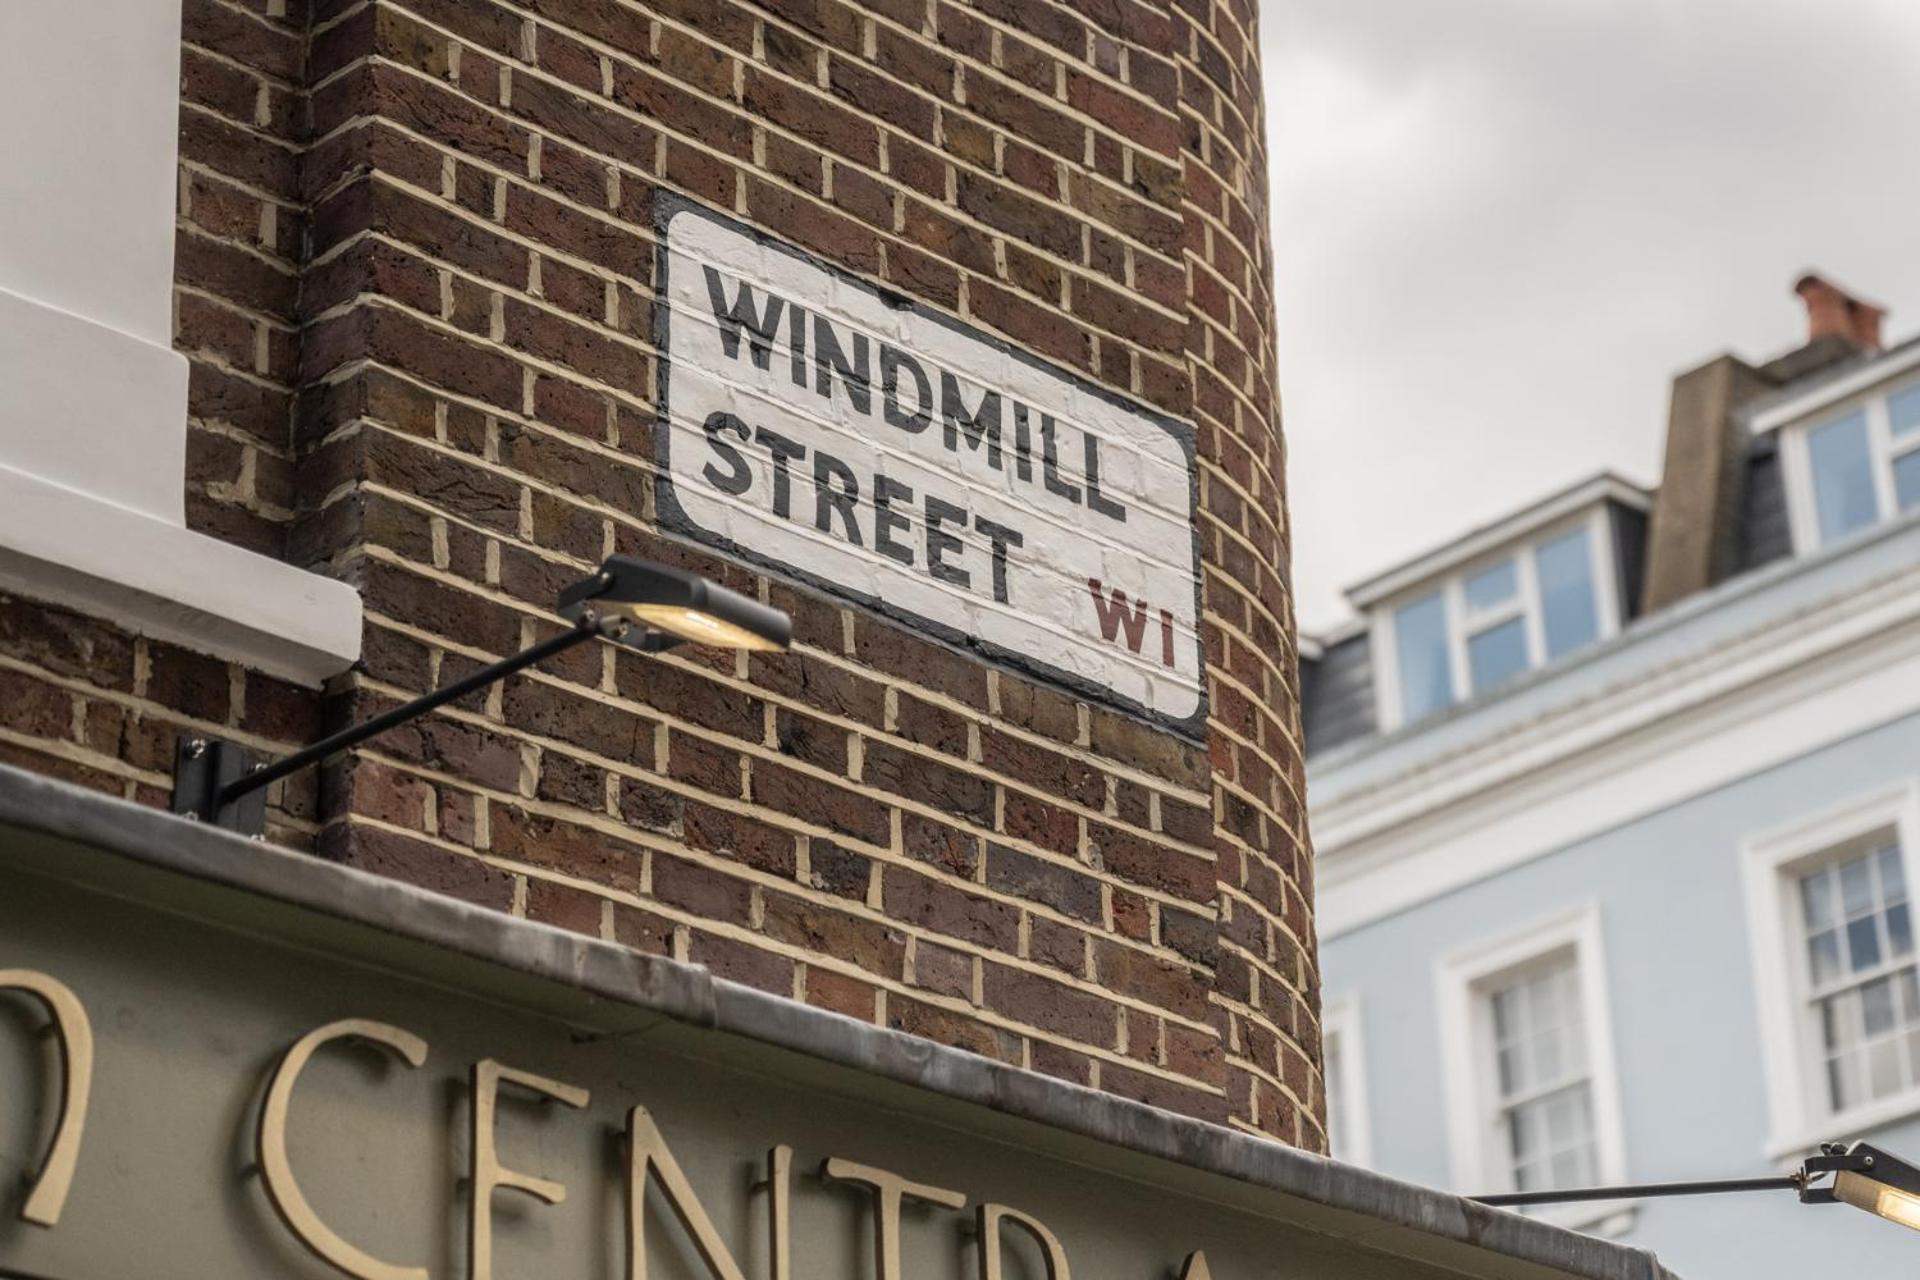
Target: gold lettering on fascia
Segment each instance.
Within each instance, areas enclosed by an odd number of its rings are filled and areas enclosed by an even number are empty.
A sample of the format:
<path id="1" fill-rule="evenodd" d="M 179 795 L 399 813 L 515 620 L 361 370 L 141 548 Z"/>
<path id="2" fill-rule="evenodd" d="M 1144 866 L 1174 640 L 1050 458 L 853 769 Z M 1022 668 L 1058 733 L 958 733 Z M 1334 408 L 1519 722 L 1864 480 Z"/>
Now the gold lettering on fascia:
<path id="1" fill-rule="evenodd" d="M 258 1157 L 264 1188 L 279 1217 L 308 1250 L 336 1269 L 359 1280 L 429 1280 L 427 1268 L 402 1266 L 378 1260 L 346 1241 L 323 1222 L 304 1195 L 293 1172 L 288 1146 L 288 1122 L 292 1095 L 301 1074 L 314 1054 L 335 1041 L 356 1040 L 388 1048 L 414 1069 L 423 1065 L 429 1048 L 421 1038 L 399 1028 L 370 1020 L 352 1019 L 331 1023 L 304 1036 L 287 1051 L 275 1070 L 263 1101 L 257 1135 Z"/>
<path id="2" fill-rule="evenodd" d="M 1047 1280 L 1070 1280 L 1070 1271 L 1063 1247 L 1051 1231 L 1035 1218 L 1000 1204 L 982 1204 L 978 1211 L 979 1249 L 979 1280 L 1002 1280 L 1001 1225 L 1006 1222 L 1019 1226 L 1040 1243 L 1045 1256 Z"/>
<path id="3" fill-rule="evenodd" d="M 415 1070 L 424 1064 L 429 1047 L 420 1037 L 394 1026 L 364 1018 L 325 1024 L 293 1043 L 275 1066 L 262 1102 L 256 1138 L 259 1169 L 268 1199 L 286 1226 L 313 1255 L 354 1280 L 430 1280 L 429 1269 L 383 1261 L 354 1246 L 323 1222 L 307 1200 L 293 1171 L 288 1136 L 291 1102 L 303 1072 L 318 1052 L 344 1040 L 386 1048 Z M 21 1215 L 29 1222 L 51 1228 L 58 1223 L 72 1184 L 88 1112 L 94 1065 L 94 1040 L 86 1010 L 68 987 L 42 972 L 0 969 L 0 989 L 30 995 L 50 1013 L 62 1060 L 62 1107 L 51 1147 Z M 567 1199 L 565 1185 L 502 1166 L 497 1149 L 496 1122 L 500 1087 L 507 1084 L 577 1110 L 588 1107 L 588 1090 L 482 1059 L 472 1067 L 469 1264 L 467 1280 L 493 1280 L 492 1197 L 497 1190 L 519 1191 L 554 1206 Z M 656 1183 L 714 1280 L 747 1280 L 648 1109 L 636 1105 L 628 1115 L 629 1158 L 627 1208 L 629 1280 L 648 1280 L 645 1235 L 647 1187 Z M 821 1166 L 823 1180 L 865 1188 L 874 1206 L 873 1252 L 875 1280 L 903 1280 L 900 1215 L 907 1200 L 960 1211 L 969 1203 L 965 1194 L 907 1179 L 889 1171 L 835 1156 Z M 978 1280 L 1003 1280 L 1003 1226 L 1016 1226 L 1040 1246 L 1048 1280 L 1072 1280 L 1068 1260 L 1061 1241 L 1039 1219 L 1002 1204 L 986 1203 L 977 1209 Z M 792 1150 L 780 1144 L 766 1156 L 770 1280 L 792 1280 Z M 1179 1280 L 1212 1280 L 1204 1253 L 1194 1251 L 1183 1263 Z"/>
<path id="4" fill-rule="evenodd" d="M 495 1127 L 499 1087 L 505 1082 L 578 1110 L 587 1106 L 590 1096 L 587 1090 L 501 1065 L 493 1059 L 477 1061 L 472 1069 L 471 1134 L 471 1204 L 469 1243 L 469 1280 L 491 1280 L 493 1255 L 492 1196 L 497 1189 L 516 1190 L 554 1206 L 566 1199 L 565 1185 L 503 1167 L 497 1155 Z"/>
<path id="5" fill-rule="evenodd" d="M 871 1188 L 875 1214 L 874 1247 L 876 1280 L 901 1280 L 900 1218 L 903 1201 L 908 1198 L 954 1210 L 965 1209 L 967 1197 L 960 1193 L 911 1181 L 891 1172 L 839 1158 L 830 1158 L 822 1166 L 822 1175 L 827 1181 L 849 1183 Z"/>
<path id="6" fill-rule="evenodd" d="M 0 990 L 18 991 L 33 997 L 50 1014 L 62 1061 L 60 1116 L 46 1158 L 20 1216 L 27 1222 L 50 1229 L 58 1224 L 75 1177 L 90 1102 L 94 1057 L 92 1028 L 84 1007 L 71 989 L 45 973 L 21 969 L 0 970 Z"/>
<path id="7" fill-rule="evenodd" d="M 714 1222 L 697 1197 L 682 1167 L 672 1154 L 649 1110 L 637 1105 L 629 1113 L 628 1247 L 630 1280 L 646 1280 L 648 1272 L 645 1239 L 647 1186 L 657 1178 L 677 1219 L 716 1280 L 745 1280 L 744 1272 L 724 1243 Z M 790 1251 L 786 1198 L 792 1152 L 779 1146 L 769 1156 L 770 1189 L 774 1204 L 770 1213 L 776 1268 Z"/>
<path id="8" fill-rule="evenodd" d="M 767 1178 L 771 1280 L 792 1280 L 791 1240 L 791 1172 L 793 1153 L 791 1147 L 779 1145 L 769 1150 Z"/>

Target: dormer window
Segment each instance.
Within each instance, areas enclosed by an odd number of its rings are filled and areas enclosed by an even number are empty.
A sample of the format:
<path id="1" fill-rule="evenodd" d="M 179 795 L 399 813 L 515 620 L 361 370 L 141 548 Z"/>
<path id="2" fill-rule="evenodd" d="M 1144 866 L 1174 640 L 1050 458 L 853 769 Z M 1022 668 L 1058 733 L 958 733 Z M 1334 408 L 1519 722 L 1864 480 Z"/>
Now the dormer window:
<path id="1" fill-rule="evenodd" d="M 1876 390 L 1836 405 L 1802 423 L 1784 426 L 1782 441 L 1787 467 L 1791 516 L 1797 548 L 1806 553 L 1920 509 L 1920 382 L 1909 382 L 1890 391 Z"/>
<path id="2" fill-rule="evenodd" d="M 1406 592 L 1382 611 L 1387 625 L 1378 627 L 1382 706 L 1401 723 L 1409 723 L 1496 688 L 1592 643 L 1617 629 L 1619 614 L 1608 520 L 1602 506 L 1571 522 L 1563 521 L 1533 540 L 1475 560 L 1425 589 Z"/>

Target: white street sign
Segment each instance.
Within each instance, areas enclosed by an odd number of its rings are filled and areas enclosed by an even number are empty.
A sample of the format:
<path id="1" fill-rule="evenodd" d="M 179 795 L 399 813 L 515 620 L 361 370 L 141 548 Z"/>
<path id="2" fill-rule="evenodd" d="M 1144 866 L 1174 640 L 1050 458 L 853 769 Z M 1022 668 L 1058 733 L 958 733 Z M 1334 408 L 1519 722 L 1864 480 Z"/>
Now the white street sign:
<path id="1" fill-rule="evenodd" d="M 935 314 L 695 204 L 660 194 L 657 331 L 666 347 L 659 385 L 662 523 L 670 529 L 866 605 L 951 643 L 1197 735 L 1203 722 L 1204 688 L 1196 623 L 1199 587 L 1191 429 L 950 317 Z"/>

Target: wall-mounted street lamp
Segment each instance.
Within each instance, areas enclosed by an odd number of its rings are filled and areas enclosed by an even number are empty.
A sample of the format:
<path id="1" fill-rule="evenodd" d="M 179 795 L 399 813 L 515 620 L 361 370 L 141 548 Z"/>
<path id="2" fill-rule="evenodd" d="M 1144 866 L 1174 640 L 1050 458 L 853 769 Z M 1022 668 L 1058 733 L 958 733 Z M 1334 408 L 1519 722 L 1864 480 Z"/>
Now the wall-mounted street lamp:
<path id="1" fill-rule="evenodd" d="M 177 746 L 172 812 L 246 835 L 264 832 L 266 788 L 274 781 L 590 640 L 602 638 L 653 654 L 686 642 L 760 651 L 786 650 L 792 637 L 789 615 L 691 573 L 633 558 L 616 556 L 607 560 L 595 574 L 561 591 L 556 612 L 574 623 L 572 629 L 450 684 L 272 762 L 255 762 L 239 744 L 208 738 L 183 739 Z"/>
<path id="2" fill-rule="evenodd" d="M 1766 1178 L 1652 1184 L 1514 1193 L 1475 1197 L 1478 1203 L 1500 1207 L 1764 1191 L 1794 1190 L 1803 1204 L 1846 1203 L 1907 1227 L 1920 1231 L 1920 1169 L 1862 1141 L 1849 1147 L 1839 1143 L 1823 1144 L 1819 1155 L 1808 1158 L 1794 1173 Z"/>

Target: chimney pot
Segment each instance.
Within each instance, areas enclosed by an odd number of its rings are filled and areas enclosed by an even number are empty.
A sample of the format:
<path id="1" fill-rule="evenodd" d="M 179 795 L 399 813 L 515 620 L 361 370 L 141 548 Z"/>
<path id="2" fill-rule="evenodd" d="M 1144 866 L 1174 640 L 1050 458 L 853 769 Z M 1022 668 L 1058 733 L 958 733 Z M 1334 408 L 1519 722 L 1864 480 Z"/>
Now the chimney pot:
<path id="1" fill-rule="evenodd" d="M 1884 308 L 1858 298 L 1817 274 L 1809 273 L 1796 282 L 1794 288 L 1806 307 L 1809 345 L 1828 337 L 1840 337 L 1867 351 L 1878 351 L 1881 347 L 1881 323 L 1885 313 Z"/>

